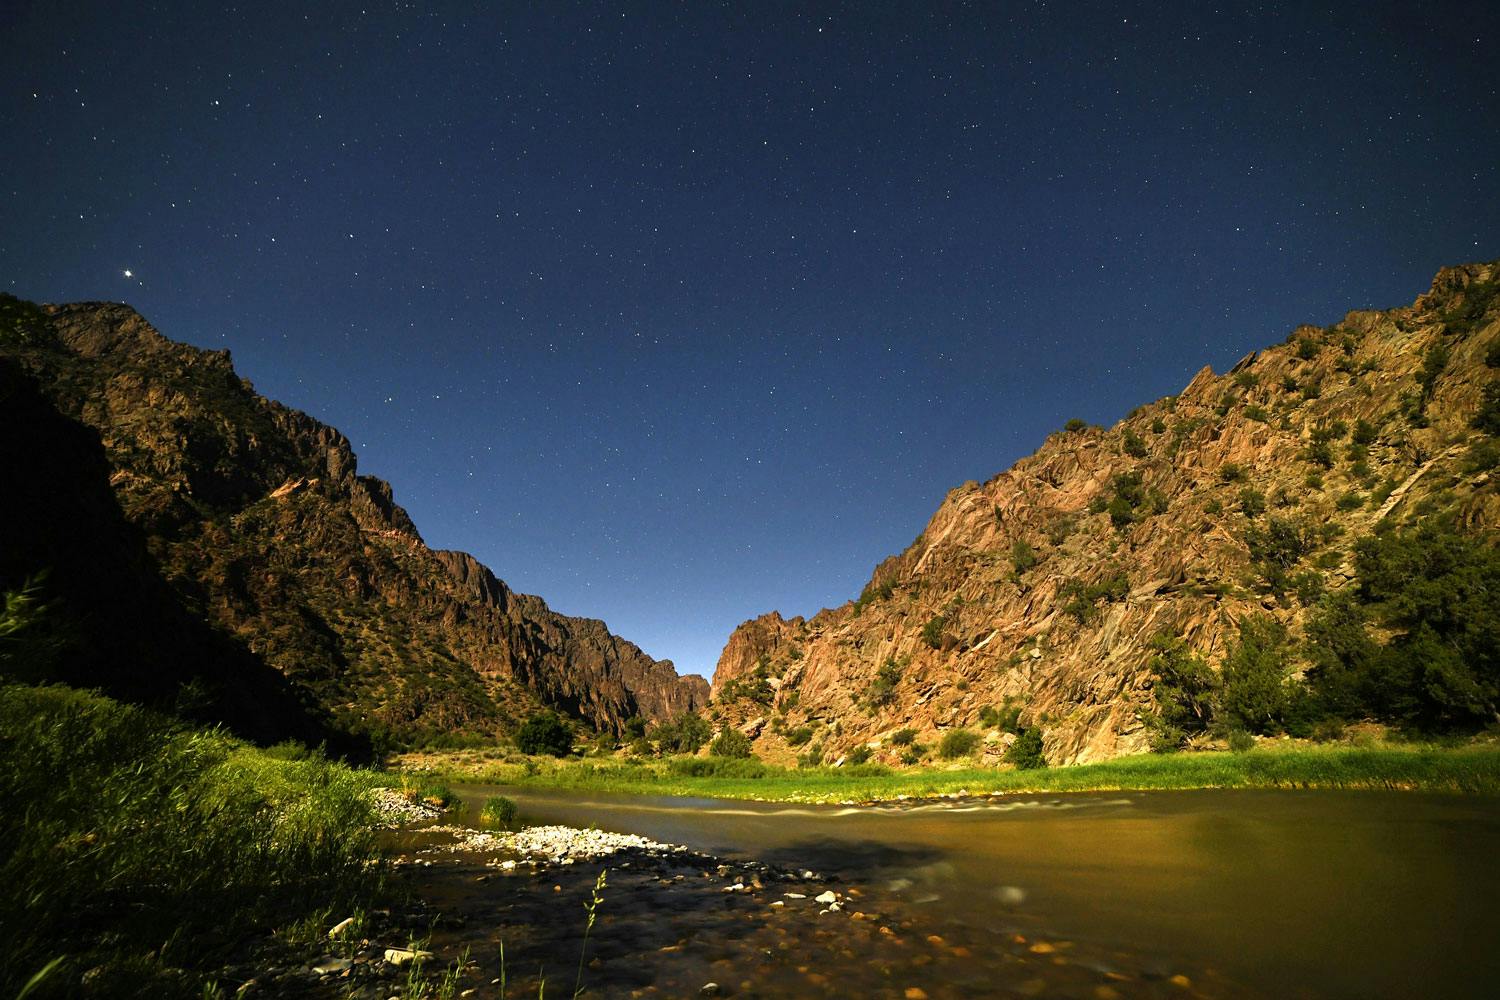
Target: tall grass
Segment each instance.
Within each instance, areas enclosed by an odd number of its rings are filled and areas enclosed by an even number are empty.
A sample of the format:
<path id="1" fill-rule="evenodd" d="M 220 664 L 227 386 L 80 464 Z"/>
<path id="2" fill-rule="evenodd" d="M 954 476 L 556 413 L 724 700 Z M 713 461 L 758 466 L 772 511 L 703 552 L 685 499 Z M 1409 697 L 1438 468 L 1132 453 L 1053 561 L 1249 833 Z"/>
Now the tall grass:
<path id="1" fill-rule="evenodd" d="M 7 956 L 0 966 L 0 994 L 12 995 L 50 963 L 56 962 L 29 995 L 201 995 L 204 971 L 244 937 L 328 908 L 352 909 L 371 898 L 381 879 L 364 775 L 314 756 L 299 760 L 276 759 L 215 731 L 194 730 L 154 713 L 66 687 L 0 686 L 0 907 Z"/>
<path id="2" fill-rule="evenodd" d="M 751 761 L 733 769 L 715 767 L 700 759 L 617 765 L 571 762 L 533 770 L 507 765 L 465 766 L 459 759 L 438 768 L 447 780 L 480 782 L 537 788 L 807 802 L 860 801 L 941 795 L 959 791 L 1020 793 L 1207 788 L 1297 788 L 1422 790 L 1470 794 L 1500 794 L 1500 748 L 1490 747 L 1399 746 L 1264 748 L 1238 753 L 1217 752 L 1139 755 L 1096 764 L 1023 770 L 987 768 L 890 770 L 870 765 L 836 768 L 780 768 Z"/>

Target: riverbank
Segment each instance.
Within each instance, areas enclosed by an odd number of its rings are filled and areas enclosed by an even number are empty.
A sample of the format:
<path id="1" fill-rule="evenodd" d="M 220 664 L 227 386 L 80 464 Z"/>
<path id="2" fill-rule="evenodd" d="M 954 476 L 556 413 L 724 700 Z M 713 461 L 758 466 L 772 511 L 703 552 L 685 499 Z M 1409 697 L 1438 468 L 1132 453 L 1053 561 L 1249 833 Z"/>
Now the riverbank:
<path id="1" fill-rule="evenodd" d="M 431 779 L 529 788 L 810 803 L 863 803 L 953 796 L 1067 792 L 1245 788 L 1420 791 L 1500 796 L 1500 748 L 1491 743 L 1454 747 L 1398 745 L 1263 747 L 1241 753 L 1215 752 L 1139 755 L 1101 763 L 1022 771 L 967 767 L 896 770 L 865 765 L 842 768 L 778 768 L 751 761 L 680 758 L 660 760 L 597 758 L 555 760 L 550 758 L 500 759 L 497 752 L 465 751 L 410 753 L 395 759 L 394 768 Z"/>

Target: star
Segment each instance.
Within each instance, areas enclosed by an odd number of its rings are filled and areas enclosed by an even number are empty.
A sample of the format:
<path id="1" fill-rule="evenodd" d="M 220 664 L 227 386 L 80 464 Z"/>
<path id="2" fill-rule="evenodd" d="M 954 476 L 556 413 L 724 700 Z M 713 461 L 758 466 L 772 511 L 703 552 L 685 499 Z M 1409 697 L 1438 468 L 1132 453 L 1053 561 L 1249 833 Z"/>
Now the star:
<path id="1" fill-rule="evenodd" d="M 133 277 L 133 271 L 127 268 L 123 270 L 122 275 L 123 277 L 128 279 Z"/>

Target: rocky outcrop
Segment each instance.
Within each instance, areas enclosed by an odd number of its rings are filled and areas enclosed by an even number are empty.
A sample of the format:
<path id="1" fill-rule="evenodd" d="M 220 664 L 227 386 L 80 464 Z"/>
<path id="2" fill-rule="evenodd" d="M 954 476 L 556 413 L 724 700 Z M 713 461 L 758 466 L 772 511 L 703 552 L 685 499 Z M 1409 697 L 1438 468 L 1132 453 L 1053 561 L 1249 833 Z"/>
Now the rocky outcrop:
<path id="1" fill-rule="evenodd" d="M 700 678 L 679 678 L 669 661 L 655 660 L 598 621 L 558 615 L 537 597 L 516 594 L 468 554 L 430 550 L 385 481 L 359 474 L 357 459 L 345 435 L 305 414 L 261 397 L 235 373 L 228 352 L 202 350 L 166 339 L 126 305 L 87 303 L 32 310 L 23 329 L 0 331 L 0 352 L 26 371 L 55 410 L 98 435 L 118 507 L 183 605 L 351 729 L 411 736 L 456 731 L 496 734 L 541 704 L 554 705 L 604 729 L 617 729 L 632 715 L 662 720 L 707 703 L 707 684 Z"/>
<path id="2" fill-rule="evenodd" d="M 1160 634 L 1181 637 L 1213 663 L 1220 659 L 1242 616 L 1270 614 L 1297 633 L 1315 594 L 1344 587 L 1352 576 L 1351 543 L 1382 526 L 1434 509 L 1452 510 L 1470 528 L 1491 532 L 1500 521 L 1495 477 L 1464 457 L 1483 435 L 1469 426 L 1493 373 L 1484 360 L 1500 329 L 1497 264 L 1447 268 L 1412 306 L 1385 311 L 1355 311 L 1330 328 L 1298 327 L 1283 343 L 1248 356 L 1222 376 L 1205 368 L 1177 395 L 1141 407 L 1111 428 L 1078 427 L 1053 434 L 1036 452 L 985 483 L 967 483 L 950 492 L 912 546 L 880 564 L 859 600 L 799 623 L 796 660 L 776 655 L 789 624 L 769 615 L 745 623 L 730 638 L 715 678 L 716 713 L 732 724 L 775 711 L 755 743 L 760 755 L 781 760 L 797 752 L 809 727 L 826 760 L 868 743 L 880 759 L 895 759 L 887 738 L 896 728 L 913 727 L 927 741 L 949 728 L 976 724 L 984 706 L 1020 705 L 1023 723 L 1041 727 L 1050 761 L 1083 762 L 1143 750 L 1147 739 L 1136 713 L 1150 704 L 1149 643 Z M 1300 532 L 1311 548 L 1271 571 L 1251 552 L 1250 539 L 1273 520 Z M 776 690 L 725 683 L 763 662 Z"/>
<path id="3" fill-rule="evenodd" d="M 759 667 L 763 668 L 774 663 L 789 663 L 796 650 L 796 643 L 806 634 L 806 621 L 800 616 L 787 620 L 774 611 L 738 625 L 731 635 L 717 663 L 713 678 L 713 689 L 718 692 L 729 682 L 749 676 Z"/>

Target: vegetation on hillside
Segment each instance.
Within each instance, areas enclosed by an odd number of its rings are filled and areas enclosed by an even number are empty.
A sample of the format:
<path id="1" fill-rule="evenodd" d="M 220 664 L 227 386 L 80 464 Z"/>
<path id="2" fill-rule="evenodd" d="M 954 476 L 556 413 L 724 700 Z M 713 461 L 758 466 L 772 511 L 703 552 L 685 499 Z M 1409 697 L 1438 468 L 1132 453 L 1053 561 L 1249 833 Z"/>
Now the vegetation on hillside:
<path id="1" fill-rule="evenodd" d="M 1155 709 L 1142 714 L 1158 750 L 1172 750 L 1205 733 L 1224 735 L 1232 731 L 1305 736 L 1367 718 L 1426 733 L 1474 731 L 1495 722 L 1500 699 L 1500 543 L 1462 531 L 1451 516 L 1432 516 L 1407 527 L 1389 529 L 1359 540 L 1354 547 L 1356 579 L 1353 587 L 1322 597 L 1311 611 L 1302 641 L 1296 642 L 1280 622 L 1264 614 L 1242 618 L 1237 635 L 1217 672 L 1171 636 L 1158 637 L 1149 666 L 1154 678 Z"/>

